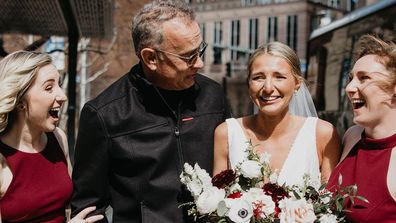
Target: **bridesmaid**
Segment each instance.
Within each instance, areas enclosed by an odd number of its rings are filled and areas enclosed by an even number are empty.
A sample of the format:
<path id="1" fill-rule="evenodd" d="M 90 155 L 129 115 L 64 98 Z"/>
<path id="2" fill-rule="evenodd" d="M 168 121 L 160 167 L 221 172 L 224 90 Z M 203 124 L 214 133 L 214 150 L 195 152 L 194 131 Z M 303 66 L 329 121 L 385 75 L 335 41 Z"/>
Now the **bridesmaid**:
<path id="1" fill-rule="evenodd" d="M 2 222 L 33 222 L 59 223 L 67 221 L 65 212 L 73 190 L 70 175 L 71 166 L 69 161 L 66 134 L 56 126 L 60 118 L 60 111 L 67 98 L 60 85 L 60 75 L 48 54 L 21 51 L 10 54 L 0 61 L 0 188 L 0 209 Z M 89 207 L 79 213 L 70 223 L 81 223 L 94 222 L 102 219 L 103 215 L 85 217 L 96 208 Z"/>
<path id="2" fill-rule="evenodd" d="M 349 76 L 350 81 L 345 90 L 352 104 L 354 116 L 353 122 L 357 125 L 352 127 L 345 133 L 343 142 L 344 149 L 341 161 L 332 174 L 328 186 L 329 190 L 335 190 L 338 184 L 338 178 L 342 175 L 342 185 L 357 185 L 359 195 L 368 199 L 369 204 L 355 198 L 355 203 L 347 202 L 350 212 L 346 213 L 348 222 L 365 223 L 396 223 L 396 114 L 396 45 L 392 43 L 387 43 L 380 39 L 370 35 L 363 35 L 358 43 L 357 60 Z"/>

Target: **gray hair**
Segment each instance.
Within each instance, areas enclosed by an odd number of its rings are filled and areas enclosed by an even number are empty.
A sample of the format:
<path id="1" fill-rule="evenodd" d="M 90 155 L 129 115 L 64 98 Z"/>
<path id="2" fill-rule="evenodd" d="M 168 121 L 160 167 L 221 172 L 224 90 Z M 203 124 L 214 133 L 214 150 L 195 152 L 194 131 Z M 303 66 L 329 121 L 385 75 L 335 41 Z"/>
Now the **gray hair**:
<path id="1" fill-rule="evenodd" d="M 10 112 L 13 112 L 23 96 L 37 76 L 37 71 L 44 66 L 52 63 L 52 59 L 48 54 L 24 51 L 17 51 L 10 54 L 0 61 L 0 133 L 4 131 L 8 125 Z"/>
<path id="2" fill-rule="evenodd" d="M 135 51 L 136 55 L 140 58 L 140 52 L 143 48 L 148 47 L 158 48 L 162 44 L 164 39 L 163 34 L 163 30 L 162 26 L 164 22 L 169 21 L 176 18 L 182 19 L 186 21 L 195 21 L 195 13 L 188 6 L 185 2 L 178 0 L 156 0 L 151 3 L 146 4 L 134 18 L 132 24 L 132 37 L 134 44 Z"/>

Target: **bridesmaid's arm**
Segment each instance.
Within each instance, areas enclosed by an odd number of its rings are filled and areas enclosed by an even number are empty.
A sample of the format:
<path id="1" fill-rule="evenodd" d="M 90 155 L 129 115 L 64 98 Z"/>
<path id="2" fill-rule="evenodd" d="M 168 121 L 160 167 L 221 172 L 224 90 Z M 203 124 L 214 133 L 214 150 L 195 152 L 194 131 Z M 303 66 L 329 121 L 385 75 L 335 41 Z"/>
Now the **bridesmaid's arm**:
<path id="1" fill-rule="evenodd" d="M 218 126 L 215 130 L 214 139 L 214 163 L 213 176 L 228 168 L 228 133 L 227 126 L 226 122 L 224 122 Z"/>
<path id="2" fill-rule="evenodd" d="M 338 162 L 340 158 L 341 154 L 341 148 L 340 139 L 336 130 L 334 126 L 330 123 L 326 121 L 319 119 L 317 125 L 316 131 L 317 137 L 317 146 L 320 164 L 322 182 L 326 182 L 329 178 L 333 169 L 334 169 Z"/>

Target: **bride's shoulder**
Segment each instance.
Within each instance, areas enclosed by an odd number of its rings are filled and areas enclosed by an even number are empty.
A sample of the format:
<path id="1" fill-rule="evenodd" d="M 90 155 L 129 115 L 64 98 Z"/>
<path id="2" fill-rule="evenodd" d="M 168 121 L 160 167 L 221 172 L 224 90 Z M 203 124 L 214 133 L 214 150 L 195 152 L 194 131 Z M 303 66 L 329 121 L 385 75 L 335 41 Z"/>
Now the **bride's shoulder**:
<path id="1" fill-rule="evenodd" d="M 327 121 L 318 118 L 317 120 L 316 129 L 317 139 L 320 140 L 324 140 L 326 141 L 333 138 L 334 139 L 339 140 L 339 136 L 336 129 L 334 125 Z"/>
<path id="2" fill-rule="evenodd" d="M 318 118 L 317 119 L 317 129 L 321 129 L 327 131 L 332 131 L 336 129 L 334 125 L 331 123 L 325 120 Z"/>

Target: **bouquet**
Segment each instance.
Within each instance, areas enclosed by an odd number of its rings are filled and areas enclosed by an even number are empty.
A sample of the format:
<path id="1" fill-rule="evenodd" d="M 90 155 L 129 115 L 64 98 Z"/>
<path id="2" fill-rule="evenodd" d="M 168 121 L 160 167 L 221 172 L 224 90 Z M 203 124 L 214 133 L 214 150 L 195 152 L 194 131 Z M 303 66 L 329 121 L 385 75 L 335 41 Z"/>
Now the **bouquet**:
<path id="1" fill-rule="evenodd" d="M 304 184 L 290 186 L 277 184 L 277 173 L 271 170 L 269 164 L 270 156 L 266 153 L 260 155 L 254 152 L 252 144 L 249 142 L 247 158 L 233 170 L 229 169 L 223 171 L 212 178 L 209 175 L 205 170 L 200 168 L 198 164 L 192 166 L 187 163 L 184 164 L 184 169 L 180 176 L 181 181 L 186 187 L 194 199 L 194 201 L 182 205 L 188 207 L 188 215 L 193 216 L 196 221 L 219 223 L 226 223 L 230 222 L 241 223 L 270 223 L 274 222 L 287 223 L 302 222 L 311 223 L 315 222 L 326 223 L 345 222 L 345 208 L 344 203 L 347 198 L 353 203 L 355 198 L 367 201 L 364 197 L 357 196 L 357 186 L 353 185 L 341 188 L 342 177 L 339 178 L 338 187 L 333 193 L 325 189 L 326 184 L 320 185 L 320 180 L 312 179 L 307 175 L 304 176 Z"/>

